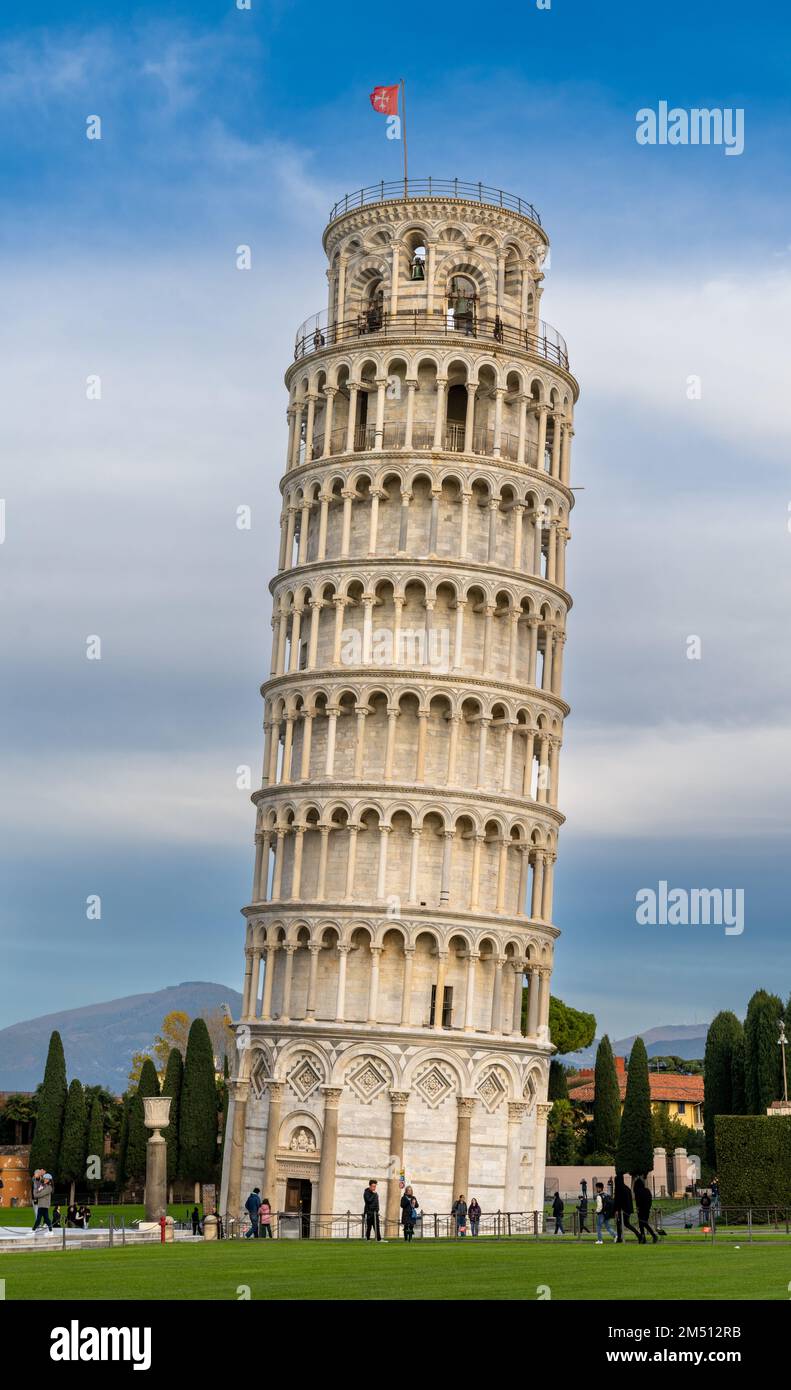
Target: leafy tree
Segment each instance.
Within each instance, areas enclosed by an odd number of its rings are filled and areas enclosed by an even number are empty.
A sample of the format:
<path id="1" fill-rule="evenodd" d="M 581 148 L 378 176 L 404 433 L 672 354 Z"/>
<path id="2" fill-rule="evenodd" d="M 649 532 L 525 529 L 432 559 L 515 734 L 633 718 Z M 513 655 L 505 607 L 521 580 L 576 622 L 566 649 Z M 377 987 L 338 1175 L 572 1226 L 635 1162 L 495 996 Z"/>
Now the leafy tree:
<path id="1" fill-rule="evenodd" d="M 141 1181 L 145 1179 L 146 1167 L 146 1147 L 150 1132 L 145 1128 L 143 1098 L 160 1095 L 159 1080 L 152 1060 L 147 1058 L 141 1071 L 140 1081 L 130 1103 L 128 1137 L 125 1160 L 125 1176 Z"/>
<path id="2" fill-rule="evenodd" d="M 615 1159 L 616 1172 L 644 1176 L 653 1168 L 653 1153 L 651 1119 L 651 1106 L 647 1052 L 642 1038 L 636 1037 L 633 1043 L 629 1059 L 625 1099 Z"/>
<path id="3" fill-rule="evenodd" d="M 220 1068 L 225 1058 L 235 1056 L 235 1032 L 232 1018 L 227 1005 L 211 1009 L 204 1009 L 201 1014 L 207 1026 L 212 1046 L 216 1067 Z"/>
<path id="4" fill-rule="evenodd" d="M 66 1106 L 67 1091 L 65 1058 L 60 1034 L 55 1031 L 51 1034 L 43 1082 L 39 1093 L 37 1121 L 29 1158 L 30 1172 L 42 1168 L 57 1177 L 63 1119 Z"/>
<path id="5" fill-rule="evenodd" d="M 575 1163 L 578 1155 L 575 1113 L 572 1104 L 566 1099 L 557 1099 L 553 1105 L 548 1121 L 549 1162 L 560 1165 L 570 1165 Z"/>
<path id="6" fill-rule="evenodd" d="M 179 1115 L 184 1066 L 180 1050 L 174 1046 L 168 1058 L 161 1094 L 172 1096 L 169 1122 L 163 1133 L 167 1143 L 167 1180 L 170 1185 L 178 1178 L 179 1134 Z"/>
<path id="7" fill-rule="evenodd" d="M 87 1138 L 87 1160 L 89 1164 L 98 1157 L 100 1165 L 100 1176 L 104 1171 L 104 1118 L 101 1103 L 98 1097 L 94 1096 L 90 1105 Z"/>
<path id="8" fill-rule="evenodd" d="M 553 1059 L 550 1063 L 550 1069 L 548 1083 L 548 1100 L 569 1100 L 569 1094 L 565 1069 L 559 1061 Z"/>
<path id="9" fill-rule="evenodd" d="M 591 1140 L 593 1151 L 614 1156 L 618 1141 L 621 1105 L 619 1085 L 609 1037 L 605 1033 L 598 1046 L 596 1056 L 594 1076 L 595 1089 Z"/>
<path id="10" fill-rule="evenodd" d="M 763 990 L 757 990 L 749 1002 L 744 1030 L 745 1042 L 745 1096 L 747 1112 L 753 1114 L 765 1114 L 767 1107 L 778 1096 L 778 1024 L 784 1012 L 782 1002 L 778 997 Z"/>
<path id="11" fill-rule="evenodd" d="M 717 1115 L 733 1113 L 734 1048 L 743 1038 L 742 1024 L 733 1012 L 721 1010 L 712 1021 L 707 1032 L 704 1062 L 705 1066 L 704 1123 L 706 1138 L 706 1156 L 710 1164 L 716 1164 L 714 1132 L 714 1121 Z"/>
<path id="12" fill-rule="evenodd" d="M 59 1178 L 69 1183 L 69 1203 L 73 1205 L 75 1198 L 76 1181 L 84 1179 L 87 1135 L 87 1122 L 84 1091 L 79 1080 L 73 1079 L 69 1086 L 65 1108 L 61 1147 L 59 1158 Z"/>
<path id="13" fill-rule="evenodd" d="M 100 1107 L 104 1133 L 108 1134 L 114 1149 L 117 1145 L 122 1119 L 123 1109 L 121 1100 L 106 1089 L 99 1085 L 85 1086 L 86 1108 L 90 1116 L 94 1100 L 98 1101 Z"/>
<path id="14" fill-rule="evenodd" d="M 217 1158 L 217 1095 L 213 1051 L 207 1026 L 203 1019 L 195 1019 L 190 1027 L 181 1093 L 179 1136 L 179 1171 L 183 1179 L 195 1182 L 210 1182 L 214 1178 Z"/>
<path id="15" fill-rule="evenodd" d="M 23 1093 L 8 1094 L 5 1104 L 0 1112 L 0 1129 L 2 1136 L 0 1142 L 11 1145 L 21 1145 L 23 1141 L 23 1127 L 34 1124 L 39 1103 L 36 1096 Z"/>
<path id="16" fill-rule="evenodd" d="M 685 1125 L 676 1115 L 671 1117 L 668 1102 L 662 1102 L 653 1109 L 651 1120 L 651 1135 L 652 1147 L 663 1147 L 670 1156 L 677 1147 L 683 1147 L 690 1153 L 696 1153 L 705 1161 L 705 1147 L 703 1131 L 697 1130 Z"/>

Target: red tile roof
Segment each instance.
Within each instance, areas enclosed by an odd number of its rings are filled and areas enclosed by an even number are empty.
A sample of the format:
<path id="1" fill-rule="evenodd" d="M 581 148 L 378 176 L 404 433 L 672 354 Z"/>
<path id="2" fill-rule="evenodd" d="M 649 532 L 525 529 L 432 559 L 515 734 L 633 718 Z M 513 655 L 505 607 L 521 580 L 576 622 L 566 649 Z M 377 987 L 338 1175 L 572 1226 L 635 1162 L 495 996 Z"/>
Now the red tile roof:
<path id="1" fill-rule="evenodd" d="M 704 1079 L 701 1075 L 683 1076 L 675 1074 L 667 1074 L 649 1073 L 650 1094 L 652 1102 L 685 1102 L 702 1105 L 704 1097 Z M 568 1085 L 570 1099 L 581 1102 L 592 1102 L 595 1095 L 595 1085 L 593 1081 L 584 1080 L 581 1084 L 575 1085 L 574 1078 L 569 1078 Z M 625 1098 L 627 1079 L 625 1075 L 618 1073 L 618 1078 L 621 1100 Z"/>

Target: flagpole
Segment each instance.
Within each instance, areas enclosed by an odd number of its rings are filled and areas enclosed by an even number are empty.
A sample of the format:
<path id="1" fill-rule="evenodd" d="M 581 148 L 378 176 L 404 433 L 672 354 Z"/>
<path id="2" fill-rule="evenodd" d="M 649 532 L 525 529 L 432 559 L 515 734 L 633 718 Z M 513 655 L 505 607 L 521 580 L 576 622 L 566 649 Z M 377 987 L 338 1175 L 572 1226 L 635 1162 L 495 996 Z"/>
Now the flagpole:
<path id="1" fill-rule="evenodd" d="M 405 197 L 408 197 L 408 165 L 407 136 L 405 94 L 405 83 L 403 78 L 400 79 L 403 133 L 404 178 L 404 187 Z"/>

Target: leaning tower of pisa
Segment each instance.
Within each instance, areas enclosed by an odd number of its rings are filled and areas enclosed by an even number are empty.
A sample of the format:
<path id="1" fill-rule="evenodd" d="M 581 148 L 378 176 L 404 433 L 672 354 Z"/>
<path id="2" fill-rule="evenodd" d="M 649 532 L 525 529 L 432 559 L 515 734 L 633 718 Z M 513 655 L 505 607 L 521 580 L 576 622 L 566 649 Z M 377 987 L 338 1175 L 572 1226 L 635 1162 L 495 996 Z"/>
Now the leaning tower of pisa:
<path id="1" fill-rule="evenodd" d="M 547 236 L 533 206 L 502 191 L 456 181 L 410 181 L 364 189 L 335 204 L 324 232 L 329 307 L 302 324 L 287 374 L 288 426 L 278 569 L 270 584 L 273 600 L 271 674 L 263 686 L 265 749 L 255 831 L 255 866 L 246 922 L 244 990 L 223 1173 L 222 1208 L 234 1215 L 254 1185 L 282 1212 L 301 1212 L 303 1234 L 329 1233 L 331 1216 L 362 1211 L 362 1188 L 375 1176 L 388 1222 L 396 1222 L 403 1182 L 413 1185 L 425 1212 L 448 1214 L 454 1194 L 476 1195 L 484 1212 L 530 1212 L 543 1208 L 553 926 L 553 878 L 559 826 L 558 776 L 563 724 L 562 664 L 570 599 L 565 586 L 572 411 L 578 392 L 562 337 L 539 317 Z"/>

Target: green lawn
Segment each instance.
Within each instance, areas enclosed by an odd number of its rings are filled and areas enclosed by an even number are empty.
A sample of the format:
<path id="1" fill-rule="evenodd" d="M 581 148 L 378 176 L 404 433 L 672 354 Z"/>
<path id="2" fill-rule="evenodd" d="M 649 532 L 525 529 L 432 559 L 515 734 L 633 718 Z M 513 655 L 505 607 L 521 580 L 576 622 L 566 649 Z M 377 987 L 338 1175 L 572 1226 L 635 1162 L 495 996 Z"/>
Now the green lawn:
<path id="1" fill-rule="evenodd" d="M 145 1210 L 142 1204 L 126 1204 L 114 1205 L 91 1206 L 91 1229 L 108 1226 L 111 1214 L 117 1227 L 123 1217 L 128 1225 L 134 1220 L 145 1220 Z M 16 1208 L 0 1207 L 0 1225 L 7 1225 L 19 1227 L 32 1226 L 35 1219 L 35 1213 L 30 1206 Z M 183 1221 L 188 1212 L 191 1213 L 194 1204 L 177 1203 L 168 1207 L 169 1214 L 179 1221 Z M 61 1210 L 64 1220 L 66 1207 L 62 1204 Z"/>
<path id="2" fill-rule="evenodd" d="M 44 1251 L 0 1256 L 0 1278 L 5 1280 L 5 1299 L 63 1299 L 238 1300 L 248 1287 L 251 1299 L 326 1300 L 537 1300 L 550 1290 L 552 1299 L 676 1300 L 747 1299 L 787 1301 L 791 1267 L 791 1246 L 695 1245 L 580 1244 L 574 1241 L 497 1243 L 467 1240 L 462 1242 L 414 1241 L 410 1246 L 400 1243 L 236 1241 L 192 1246 L 173 1245 L 90 1251 Z"/>

